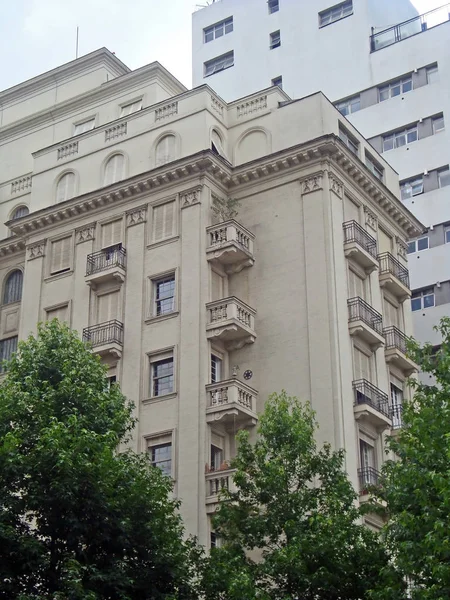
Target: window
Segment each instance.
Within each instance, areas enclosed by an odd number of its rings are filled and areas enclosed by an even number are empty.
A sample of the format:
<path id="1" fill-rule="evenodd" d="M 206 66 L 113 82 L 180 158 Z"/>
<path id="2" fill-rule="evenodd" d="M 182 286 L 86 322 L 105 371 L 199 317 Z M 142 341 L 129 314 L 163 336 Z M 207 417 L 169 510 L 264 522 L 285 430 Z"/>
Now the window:
<path id="1" fill-rule="evenodd" d="M 122 219 L 116 219 L 116 220 L 101 224 L 101 232 L 100 236 L 101 240 L 101 247 L 103 250 L 110 249 L 112 250 L 111 255 L 112 253 L 111 259 L 118 258 L 114 254 L 114 250 L 117 250 L 117 245 L 118 247 L 122 240 Z"/>
<path id="2" fill-rule="evenodd" d="M 219 535 L 215 532 L 212 531 L 210 534 L 210 548 L 216 548 L 221 546 L 221 539 Z"/>
<path id="3" fill-rule="evenodd" d="M 412 311 L 416 311 L 436 306 L 435 305 L 434 288 L 428 288 L 428 289 L 413 293 L 411 300 L 411 307 Z"/>
<path id="4" fill-rule="evenodd" d="M 22 271 L 18 270 L 13 270 L 8 276 L 6 280 L 4 285 L 3 300 L 4 305 L 13 303 L 21 301 L 22 297 L 23 279 L 23 275 Z"/>
<path id="5" fill-rule="evenodd" d="M 410 75 L 403 78 L 392 82 L 384 86 L 378 87 L 379 95 L 379 101 L 381 102 L 408 92 L 413 90 L 412 76 Z"/>
<path id="6" fill-rule="evenodd" d="M 268 8 L 269 14 L 272 14 L 279 11 L 279 0 L 268 0 Z"/>
<path id="7" fill-rule="evenodd" d="M 208 61 L 204 63 L 204 78 L 231 67 L 234 65 L 234 50 L 225 54 Z"/>
<path id="8" fill-rule="evenodd" d="M 435 83 L 439 81 L 439 76 L 438 67 L 436 64 L 435 66 L 429 67 L 427 69 L 427 82 L 428 84 Z"/>
<path id="9" fill-rule="evenodd" d="M 408 254 L 417 252 L 425 250 L 429 248 L 429 240 L 428 236 L 424 236 L 426 237 L 418 238 L 420 239 L 408 243 Z"/>
<path id="10" fill-rule="evenodd" d="M 115 292 L 105 293 L 97 296 L 97 323 L 106 323 L 113 320 L 116 320 L 118 317 L 120 301 L 120 291 L 113 291 Z"/>
<path id="11" fill-rule="evenodd" d="M 407 144 L 414 142 L 418 140 L 418 131 L 417 124 L 410 127 L 384 136 L 383 139 L 383 151 L 387 151 L 392 149 L 401 147 Z"/>
<path id="12" fill-rule="evenodd" d="M 70 270 L 72 240 L 72 236 L 67 237 L 51 242 L 50 257 L 50 274 L 52 275 L 68 271 Z"/>
<path id="13" fill-rule="evenodd" d="M 142 109 L 143 102 L 142 99 L 140 99 L 135 101 L 128 104 L 122 106 L 121 109 L 120 117 L 128 116 L 129 115 Z"/>
<path id="14" fill-rule="evenodd" d="M 436 134 L 444 130 L 445 128 L 444 118 L 443 115 L 439 115 L 441 116 L 434 117 L 432 120 L 432 126 L 433 134 Z"/>
<path id="15" fill-rule="evenodd" d="M 400 183 L 401 200 L 405 200 L 412 197 L 423 193 L 423 176 L 419 176 L 417 177 Z"/>
<path id="16" fill-rule="evenodd" d="M 391 398 L 392 416 L 392 425 L 393 429 L 398 429 L 402 424 L 402 416 L 403 394 L 403 390 L 392 383 L 390 385 Z"/>
<path id="17" fill-rule="evenodd" d="M 175 160 L 176 156 L 176 140 L 174 135 L 168 135 L 161 138 L 156 147 L 156 153 L 155 166 L 161 166 Z"/>
<path id="18" fill-rule="evenodd" d="M 274 49 L 280 47 L 281 45 L 281 39 L 280 30 L 279 30 L 270 34 L 270 49 Z"/>
<path id="19" fill-rule="evenodd" d="M 214 153 L 223 157 L 223 158 L 227 159 L 227 157 L 223 146 L 223 142 L 221 137 L 217 130 L 213 129 L 211 133 L 211 148 Z"/>
<path id="20" fill-rule="evenodd" d="M 91 119 L 85 121 L 74 125 L 74 135 L 78 135 L 85 132 L 93 129 L 95 125 L 95 118 L 91 118 Z"/>
<path id="21" fill-rule="evenodd" d="M 340 138 L 345 144 L 354 154 L 358 155 L 358 150 L 359 144 L 357 140 L 343 128 L 340 125 L 339 130 L 339 136 Z"/>
<path id="22" fill-rule="evenodd" d="M 335 106 L 344 116 L 354 113 L 360 110 L 361 106 L 360 105 L 360 96 L 359 95 L 352 97 L 337 103 Z"/>
<path id="23" fill-rule="evenodd" d="M 275 78 L 271 81 L 272 86 L 277 86 L 281 88 L 282 90 L 282 76 L 279 76 Z"/>
<path id="24" fill-rule="evenodd" d="M 0 373 L 4 373 L 7 368 L 3 361 L 9 361 L 17 350 L 18 341 L 18 337 L 17 336 L 9 338 L 0 341 Z"/>
<path id="25" fill-rule="evenodd" d="M 440 188 L 445 187 L 450 185 L 450 167 L 445 168 L 438 171 L 438 180 L 439 186 Z"/>
<path id="26" fill-rule="evenodd" d="M 211 354 L 211 383 L 216 383 L 222 380 L 222 369 L 223 363 L 222 359 L 215 355 L 216 354 Z"/>
<path id="27" fill-rule="evenodd" d="M 224 454 L 222 448 L 216 446 L 212 444 L 210 450 L 211 454 L 211 458 L 210 467 L 212 471 L 216 471 L 220 470 L 221 466 L 224 461 Z"/>
<path id="28" fill-rule="evenodd" d="M 446 226 L 448 227 L 445 227 L 445 243 L 450 243 L 450 226 Z"/>
<path id="29" fill-rule="evenodd" d="M 175 202 L 173 201 L 167 203 L 155 206 L 152 210 L 152 236 L 153 242 L 156 242 L 175 236 Z"/>
<path id="30" fill-rule="evenodd" d="M 75 174 L 71 172 L 63 175 L 59 180 L 57 184 L 56 191 L 56 203 L 62 202 L 72 198 L 75 194 Z"/>
<path id="31" fill-rule="evenodd" d="M 151 397 L 157 397 L 173 393 L 174 389 L 174 380 L 173 357 L 162 360 L 156 360 L 151 363 Z"/>
<path id="32" fill-rule="evenodd" d="M 29 211 L 28 207 L 24 206 L 18 206 L 13 212 L 12 217 L 11 215 L 11 220 L 15 220 L 20 218 L 29 214 Z"/>
<path id="33" fill-rule="evenodd" d="M 204 43 L 207 43 L 225 35 L 233 31 L 233 17 L 230 17 L 216 24 L 206 28 L 203 30 L 204 34 Z"/>
<path id="34" fill-rule="evenodd" d="M 167 442 L 167 443 L 152 445 L 149 446 L 149 450 L 151 461 L 152 466 L 159 468 L 165 476 L 171 477 L 172 473 L 172 442 Z"/>
<path id="35" fill-rule="evenodd" d="M 381 181 L 383 181 L 384 171 L 383 167 L 373 159 L 370 155 L 366 154 L 365 159 L 366 165 L 371 172 Z"/>
<path id="36" fill-rule="evenodd" d="M 103 186 L 110 185 L 124 178 L 124 174 L 125 160 L 123 154 L 115 154 L 109 158 L 105 166 Z"/>
<path id="37" fill-rule="evenodd" d="M 365 441 L 360 439 L 360 460 L 361 468 L 366 470 L 367 475 L 367 479 L 363 482 L 368 483 L 376 483 L 376 481 L 370 481 L 370 470 L 375 468 L 376 463 L 375 460 L 375 450 L 374 446 Z"/>
<path id="38" fill-rule="evenodd" d="M 67 322 L 68 305 L 67 304 L 52 308 L 46 309 L 46 321 L 50 321 L 55 318 L 62 322 Z"/>
<path id="39" fill-rule="evenodd" d="M 113 376 L 109 376 L 105 379 L 107 379 L 107 388 L 110 389 L 111 389 L 112 386 L 117 383 L 117 379 L 116 375 L 111 375 Z"/>
<path id="40" fill-rule="evenodd" d="M 153 315 L 158 316 L 173 312 L 175 309 L 175 275 L 171 275 L 164 278 L 153 281 L 154 293 L 154 304 Z"/>
<path id="41" fill-rule="evenodd" d="M 339 20 L 353 13 L 353 4 L 351 0 L 349 0 L 319 13 L 319 26 L 322 27 L 329 24 Z"/>

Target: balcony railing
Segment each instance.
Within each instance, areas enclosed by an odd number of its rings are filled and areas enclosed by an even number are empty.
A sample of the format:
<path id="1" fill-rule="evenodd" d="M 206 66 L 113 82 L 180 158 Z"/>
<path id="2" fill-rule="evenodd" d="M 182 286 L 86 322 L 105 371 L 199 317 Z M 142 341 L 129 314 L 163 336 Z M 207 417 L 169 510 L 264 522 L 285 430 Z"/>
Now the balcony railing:
<path id="1" fill-rule="evenodd" d="M 399 350 L 401 353 L 406 355 L 407 351 L 407 337 L 401 330 L 394 326 L 391 326 L 383 329 L 383 334 L 385 338 L 385 350 L 395 349 Z"/>
<path id="2" fill-rule="evenodd" d="M 356 406 L 366 404 L 370 406 L 387 417 L 389 418 L 389 402 L 388 395 L 383 392 L 365 379 L 361 379 L 353 382 L 353 386 L 355 397 L 354 401 Z"/>
<path id="3" fill-rule="evenodd" d="M 378 259 L 380 264 L 380 275 L 387 274 L 387 273 L 391 274 L 399 280 L 402 284 L 408 288 L 410 287 L 409 277 L 409 273 L 408 269 L 404 266 L 389 252 L 386 252 L 378 255 Z"/>
<path id="4" fill-rule="evenodd" d="M 375 310 L 360 297 L 356 297 L 348 300 L 348 304 L 349 322 L 361 321 L 367 325 L 379 334 L 382 335 L 382 315 Z"/>
<path id="5" fill-rule="evenodd" d="M 366 467 L 358 469 L 358 473 L 360 489 L 360 493 L 367 493 L 367 486 L 378 486 L 380 478 L 380 474 L 377 470 L 372 467 Z"/>
<path id="6" fill-rule="evenodd" d="M 89 327 L 83 329 L 83 341 L 91 343 L 94 348 L 100 346 L 112 344 L 123 345 L 123 324 L 117 320 L 113 320 Z"/>
<path id="7" fill-rule="evenodd" d="M 208 243 L 207 246 L 207 260 L 214 261 L 220 263 L 224 266 L 225 270 L 230 273 L 237 272 L 248 266 L 252 266 L 254 262 L 253 249 L 255 236 L 240 224 L 234 220 L 230 220 L 207 228 Z"/>
<path id="8" fill-rule="evenodd" d="M 450 20 L 450 4 L 447 4 L 433 10 L 373 34 L 370 37 L 370 41 L 371 53 L 396 43 L 434 27 Z"/>
<path id="9" fill-rule="evenodd" d="M 394 404 L 391 408 L 392 429 L 400 429 L 403 425 L 403 405 L 401 404 Z"/>
<path id="10" fill-rule="evenodd" d="M 354 220 L 343 223 L 344 239 L 344 243 L 354 242 L 358 244 L 375 259 L 377 259 L 377 241 L 360 225 L 355 221 Z"/>
<path id="11" fill-rule="evenodd" d="M 241 425 L 245 424 L 256 424 L 257 420 L 256 405 L 257 395 L 257 391 L 246 384 L 235 379 L 227 380 L 207 385 L 206 387 L 207 399 L 207 407 L 206 409 L 208 422 L 222 421 L 224 424 L 229 423 L 233 423 Z"/>
<path id="12" fill-rule="evenodd" d="M 126 264 L 126 251 L 121 244 L 118 244 L 109 248 L 87 255 L 86 276 L 87 276 L 102 272 L 115 267 L 120 267 L 125 270 Z"/>

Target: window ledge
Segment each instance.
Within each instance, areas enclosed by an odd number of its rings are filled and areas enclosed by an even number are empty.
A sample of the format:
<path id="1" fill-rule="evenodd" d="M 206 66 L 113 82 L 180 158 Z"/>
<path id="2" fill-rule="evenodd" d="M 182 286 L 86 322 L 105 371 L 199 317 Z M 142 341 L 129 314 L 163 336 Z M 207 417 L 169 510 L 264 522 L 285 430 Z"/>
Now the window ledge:
<path id="1" fill-rule="evenodd" d="M 45 282 L 51 281 L 69 276 L 71 276 L 74 274 L 74 270 L 72 268 L 71 270 L 62 272 L 63 273 L 58 273 L 51 275 L 46 276 L 44 279 Z"/>
<path id="2" fill-rule="evenodd" d="M 161 246 L 167 244 L 172 243 L 179 240 L 179 235 L 178 235 L 168 238 L 164 239 L 157 242 L 153 242 L 149 244 L 147 244 L 147 248 L 149 249 Z"/>
<path id="3" fill-rule="evenodd" d="M 160 315 L 154 316 L 146 318 L 144 321 L 147 324 L 153 324 L 151 323 L 162 321 L 176 317 L 180 314 L 178 310 L 174 311 L 169 312 L 171 313 L 167 313 Z"/>
<path id="4" fill-rule="evenodd" d="M 20 300 L 16 301 L 7 303 L 3 303 L 1 306 L 2 309 L 8 308 L 8 309 L 12 307 L 17 307 L 21 305 L 22 300 Z"/>
<path id="5" fill-rule="evenodd" d="M 151 404 L 166 400 L 172 399 L 177 397 L 177 392 L 174 392 L 160 396 L 143 399 L 142 402 L 144 404 Z"/>

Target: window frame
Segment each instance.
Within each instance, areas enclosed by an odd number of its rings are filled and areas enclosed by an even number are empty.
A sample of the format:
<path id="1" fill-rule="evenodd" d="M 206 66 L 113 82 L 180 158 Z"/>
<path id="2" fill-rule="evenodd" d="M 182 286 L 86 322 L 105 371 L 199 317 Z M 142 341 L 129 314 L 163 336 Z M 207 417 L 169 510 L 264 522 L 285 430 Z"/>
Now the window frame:
<path id="1" fill-rule="evenodd" d="M 55 305 L 48 306 L 44 308 L 44 319 L 46 323 L 56 316 L 49 318 L 49 313 L 58 311 L 62 309 L 66 309 L 66 319 L 63 321 L 69 325 L 70 325 L 70 313 L 71 301 L 65 301 L 67 302 L 62 302 Z"/>
<path id="2" fill-rule="evenodd" d="M 9 219 L 9 220 L 14 221 L 25 216 L 28 216 L 30 213 L 29 208 L 28 206 L 24 204 L 20 204 L 14 208 Z M 26 212 L 17 216 L 17 213 L 22 210 L 26 210 Z"/>
<path id="3" fill-rule="evenodd" d="M 426 68 L 427 83 L 428 85 L 439 82 L 439 71 L 437 63 L 436 65 L 431 66 Z M 430 82 L 430 74 L 434 75 L 435 77 L 434 82 L 432 77 Z"/>
<path id="4" fill-rule="evenodd" d="M 96 117 L 94 116 L 83 120 L 79 121 L 73 123 L 73 132 L 72 137 L 74 137 L 95 129 L 96 123 Z M 87 124 L 90 124 L 88 123 L 92 123 L 92 127 L 90 127 L 81 131 L 77 132 L 77 128 Z"/>
<path id="5" fill-rule="evenodd" d="M 365 152 L 365 162 L 366 166 L 377 179 L 382 182 L 384 181 L 384 175 L 385 171 L 383 167 L 367 152 Z"/>
<path id="6" fill-rule="evenodd" d="M 412 76 L 412 72 L 411 74 L 402 76 L 402 77 L 392 81 L 388 83 L 378 87 L 378 102 L 380 103 L 399 96 L 403 94 L 408 93 L 414 90 L 414 85 Z M 405 84 L 410 84 L 410 88 L 405 90 L 404 88 Z M 387 91 L 387 96 L 382 99 L 382 94 Z M 399 89 L 398 93 L 392 93 L 396 88 L 400 88 Z"/>
<path id="7" fill-rule="evenodd" d="M 450 243 L 450 225 L 448 225 L 444 227 L 444 243 Z"/>
<path id="8" fill-rule="evenodd" d="M 339 122 L 339 137 L 349 150 L 355 155 L 359 157 L 359 152 L 360 144 L 358 140 L 344 127 Z"/>
<path id="9" fill-rule="evenodd" d="M 17 352 L 18 344 L 18 335 L 14 336 L 10 336 L 0 340 L 0 374 L 6 373 L 7 369 L 4 364 L 4 361 L 8 361 L 11 360 L 13 354 Z M 4 359 L 4 346 L 6 342 L 11 342 L 9 341 L 15 340 L 15 345 L 13 342 L 12 346 L 15 346 L 15 349 L 11 350 L 10 356 Z"/>
<path id="10" fill-rule="evenodd" d="M 170 468 L 170 475 L 168 475 L 172 480 L 176 480 L 176 466 L 175 462 L 176 452 L 176 441 L 175 430 L 168 430 L 144 436 L 144 450 L 148 453 L 151 464 L 157 468 L 157 465 L 153 464 L 151 450 L 152 448 L 159 447 L 170 444 L 171 450 L 171 454 L 170 459 L 171 463 Z"/>
<path id="11" fill-rule="evenodd" d="M 67 201 L 73 198 L 77 195 L 77 177 L 76 173 L 72 170 L 68 170 L 63 172 L 57 177 L 54 190 L 55 192 L 54 199 L 55 197 L 55 204 L 59 204 Z M 69 181 L 69 176 L 71 184 L 65 184 L 65 191 L 63 199 L 59 199 L 60 184 L 64 181 Z M 70 185 L 72 186 L 72 190 L 70 192 Z"/>
<path id="12" fill-rule="evenodd" d="M 209 77 L 215 74 L 225 70 L 234 66 L 234 50 L 230 51 L 204 62 L 203 65 L 203 78 Z M 209 71 L 209 67 L 215 65 L 212 71 L 208 72 Z M 222 63 L 224 64 L 218 68 L 216 66 Z"/>
<path id="13" fill-rule="evenodd" d="M 343 116 L 347 116 L 351 114 L 355 113 L 361 110 L 361 101 L 360 94 L 358 94 L 345 99 L 340 101 L 335 104 L 335 106 Z M 359 108 L 353 108 L 356 103 Z M 348 108 L 349 110 L 344 111 L 343 108 Z"/>
<path id="14" fill-rule="evenodd" d="M 419 141 L 418 124 L 419 123 L 415 123 L 414 125 L 391 132 L 382 136 L 382 152 L 386 152 L 395 149 L 401 148 L 407 146 L 412 143 Z M 398 144 L 397 140 L 401 139 L 404 135 L 405 141 L 403 144 Z M 392 140 L 392 147 L 386 147 L 386 143 L 388 140 Z M 415 139 L 409 140 L 408 138 L 411 133 L 415 133 Z"/>
<path id="15" fill-rule="evenodd" d="M 150 205 L 150 219 L 148 232 L 149 238 L 148 247 L 168 243 L 177 239 L 178 235 L 179 218 L 178 201 L 177 197 L 169 197 Z M 156 221 L 155 210 L 162 206 L 170 204 L 173 203 L 173 212 L 172 231 L 170 235 L 156 239 L 156 229 L 155 231 Z M 165 226 L 163 226 L 163 233 L 165 230 Z"/>
<path id="16" fill-rule="evenodd" d="M 215 350 L 216 349 L 211 349 L 210 356 L 210 384 L 218 383 L 224 380 L 224 369 L 225 365 L 224 356 L 220 353 Z M 217 366 L 219 363 L 219 378 L 217 378 Z"/>
<path id="17" fill-rule="evenodd" d="M 319 28 L 322 28 L 332 24 L 350 16 L 354 14 L 353 0 L 346 0 L 341 2 L 318 13 L 319 21 Z M 345 9 L 346 5 L 350 5 L 350 12 L 345 13 Z M 337 15 L 337 9 L 341 9 L 339 16 L 333 16 L 333 12 Z"/>
<path id="18" fill-rule="evenodd" d="M 203 43 L 205 44 L 220 38 L 234 31 L 234 22 L 233 15 L 218 22 L 203 28 Z M 205 39 L 211 34 L 212 32 L 212 37 L 209 39 Z M 222 33 L 219 35 L 216 34 L 222 30 Z M 231 28 L 229 27 L 231 22 Z M 226 30 L 228 26 L 228 31 Z"/>
<path id="19" fill-rule="evenodd" d="M 74 236 L 73 232 L 70 234 L 65 233 L 50 239 L 48 241 L 47 263 L 46 272 L 48 278 L 52 278 L 69 274 L 73 272 L 74 248 Z M 64 239 L 70 239 L 69 267 L 58 271 L 52 271 L 53 244 Z"/>
<path id="20" fill-rule="evenodd" d="M 408 242 L 408 249 L 407 254 L 411 254 L 424 251 L 429 249 L 429 237 L 427 234 L 426 236 L 422 236 L 419 238 L 415 240 Z M 427 241 L 427 246 L 424 248 L 420 248 L 419 250 L 419 242 L 426 239 Z M 413 244 L 414 246 L 414 250 L 410 251 L 409 249 Z"/>
<path id="21" fill-rule="evenodd" d="M 120 105 L 120 114 L 119 118 L 125 117 L 140 111 L 143 107 L 143 97 L 141 97 L 134 100 L 132 100 Z M 129 112 L 125 112 L 126 109 L 133 106 L 139 104 L 139 108 L 137 108 L 134 110 L 130 110 Z"/>
<path id="22" fill-rule="evenodd" d="M 150 280 L 151 290 L 150 296 L 151 298 L 150 304 L 149 319 L 163 319 L 178 313 L 177 298 L 177 274 L 175 269 L 166 272 L 151 276 Z M 157 297 L 158 285 L 168 281 L 173 279 L 173 295 L 162 299 Z M 172 310 L 158 313 L 158 302 L 171 298 L 172 298 Z"/>
<path id="23" fill-rule="evenodd" d="M 438 179 L 438 183 L 439 189 L 449 186 L 450 186 L 450 166 L 448 166 L 444 168 L 438 169 L 437 173 Z M 447 178 L 447 183 L 444 183 L 444 185 L 442 185 L 442 174 L 445 174 L 446 180 Z"/>
<path id="24" fill-rule="evenodd" d="M 270 33 L 269 36 L 269 49 L 272 50 L 281 47 L 281 33 L 280 29 Z"/>
<path id="25" fill-rule="evenodd" d="M 436 135 L 444 131 L 445 131 L 445 124 L 444 115 L 442 114 L 443 115 L 436 116 L 432 118 L 432 129 L 433 135 Z M 442 122 L 442 126 L 440 128 L 436 129 L 436 124 L 440 122 Z"/>
<path id="26" fill-rule="evenodd" d="M 268 0 L 267 2 L 268 6 L 268 10 L 269 14 L 273 14 L 279 11 L 280 9 L 279 4 L 279 0 Z"/>
<path id="27" fill-rule="evenodd" d="M 126 179 L 127 173 L 127 161 L 126 157 L 124 153 L 119 151 L 115 151 L 107 157 L 104 161 L 103 165 L 102 182 L 101 187 L 107 187 L 115 184 Z M 108 169 L 108 165 L 117 157 L 121 157 L 122 161 L 121 174 L 120 172 L 119 178 L 115 178 L 111 181 L 107 180 Z M 117 167 L 114 168 L 117 170 Z"/>
<path id="28" fill-rule="evenodd" d="M 14 268 L 7 273 L 5 277 L 3 282 L 2 293 L 2 307 L 22 302 L 23 294 L 23 288 L 24 274 L 21 268 Z M 10 281 L 15 274 L 20 274 L 20 277 L 18 277 L 18 282 L 15 286 L 14 294 L 10 293 L 9 296 L 12 296 L 13 299 L 6 300 L 7 287 Z"/>
<path id="29" fill-rule="evenodd" d="M 429 308 L 433 308 L 436 306 L 435 299 L 435 294 L 434 287 L 430 287 L 413 293 L 411 297 L 411 311 L 416 312 L 421 310 L 425 310 Z M 425 305 L 425 298 L 432 298 L 432 304 Z M 414 301 L 416 301 L 419 300 L 419 304 L 416 303 L 417 308 L 414 308 Z"/>
<path id="30" fill-rule="evenodd" d="M 177 364 L 176 347 L 172 346 L 173 347 L 166 348 L 156 351 L 147 353 L 147 367 L 145 375 L 146 402 L 158 401 L 174 397 L 177 393 Z M 154 365 L 170 359 L 172 360 L 172 374 L 166 375 L 164 377 L 168 377 L 172 376 L 172 391 L 162 394 L 154 395 Z"/>
<path id="31" fill-rule="evenodd" d="M 400 195 L 402 200 L 407 200 L 416 196 L 420 195 L 424 193 L 424 174 L 400 182 Z M 419 181 L 421 190 L 414 193 L 414 183 L 417 187 Z M 407 188 L 406 186 L 409 186 L 411 190 L 411 195 L 405 195 L 404 193 Z"/>

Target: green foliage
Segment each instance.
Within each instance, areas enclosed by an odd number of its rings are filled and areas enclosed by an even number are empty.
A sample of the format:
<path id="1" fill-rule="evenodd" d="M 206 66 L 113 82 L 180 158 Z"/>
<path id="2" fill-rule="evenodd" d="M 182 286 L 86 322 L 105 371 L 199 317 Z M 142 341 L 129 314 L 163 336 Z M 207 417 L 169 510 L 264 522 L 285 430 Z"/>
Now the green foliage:
<path id="1" fill-rule="evenodd" d="M 251 444 L 247 431 L 238 434 L 238 454 L 232 465 L 236 470 L 234 481 L 237 492 L 226 492 L 215 521 L 215 526 L 222 539 L 222 546 L 212 550 L 206 565 L 203 583 L 204 597 L 209 600 L 363 600 L 372 598 L 370 590 L 382 589 L 387 582 L 398 592 L 397 598 L 403 598 L 403 584 L 392 568 L 377 536 L 360 523 L 360 515 L 355 505 L 356 495 L 344 471 L 344 452 L 333 452 L 328 443 L 318 450 L 314 437 L 316 426 L 314 414 L 308 404 L 304 406 L 284 393 L 271 396 L 261 417 L 256 444 Z"/>
<path id="2" fill-rule="evenodd" d="M 413 380 L 411 384 L 415 390 L 413 402 L 405 402 L 403 412 L 403 426 L 397 437 L 389 439 L 389 446 L 399 459 L 386 463 L 383 473 L 385 486 L 383 497 L 387 502 L 390 518 L 386 528 L 387 541 L 400 569 L 415 584 L 411 597 L 420 600 L 438 600 L 450 598 L 450 528 L 449 524 L 450 508 L 450 318 L 443 318 L 436 330 L 440 332 L 443 340 L 440 350 L 436 353 L 431 345 L 421 346 L 415 342 L 410 343 L 410 355 L 419 365 L 422 371 L 432 374 L 436 383 L 432 385 L 425 385 Z"/>
<path id="3" fill-rule="evenodd" d="M 237 199 L 229 197 L 225 199 L 214 197 L 212 203 L 211 209 L 215 217 L 221 222 L 236 218 L 238 214 L 238 210 L 241 206 L 241 202 Z"/>
<path id="4" fill-rule="evenodd" d="M 133 406 L 127 403 L 118 386 L 107 387 L 104 366 L 68 328 L 55 320 L 39 329 L 39 334 L 20 344 L 18 352 L 9 364 L 6 379 L 0 387 L 0 598 L 23 600 L 45 599 L 58 600 L 169 600 L 190 598 L 191 565 L 188 559 L 193 546 L 183 542 L 183 530 L 177 511 L 178 504 L 171 500 L 171 483 L 159 470 L 152 467 L 147 455 L 117 450 L 124 447 L 134 425 L 132 417 Z"/>

